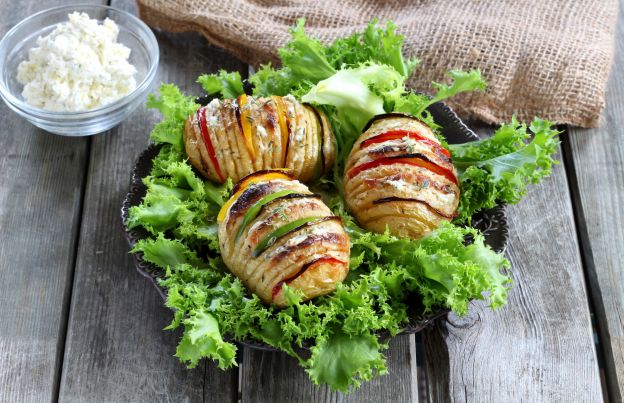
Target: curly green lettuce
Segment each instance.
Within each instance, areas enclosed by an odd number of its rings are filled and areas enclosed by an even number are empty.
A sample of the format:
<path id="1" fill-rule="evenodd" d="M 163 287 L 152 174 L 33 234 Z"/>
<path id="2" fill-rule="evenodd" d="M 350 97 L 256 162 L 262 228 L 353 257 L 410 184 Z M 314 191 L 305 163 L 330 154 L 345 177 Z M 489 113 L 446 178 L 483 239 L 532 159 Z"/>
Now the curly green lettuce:
<path id="1" fill-rule="evenodd" d="M 254 95 L 259 96 L 282 95 L 292 94 L 299 97 L 309 91 L 312 86 L 324 79 L 328 78 L 342 68 L 352 68 L 365 63 L 371 63 L 387 65 L 391 67 L 404 77 L 408 77 L 413 71 L 419 62 L 415 59 L 405 58 L 402 53 L 404 38 L 396 33 L 396 25 L 391 22 L 387 23 L 385 27 L 379 27 L 376 20 L 371 21 L 364 31 L 339 39 L 328 45 L 323 44 L 315 38 L 309 37 L 304 30 L 304 20 L 300 19 L 291 31 L 292 40 L 278 51 L 282 63 L 281 68 L 277 69 L 270 64 L 262 65 L 256 73 L 248 79 L 254 86 Z"/>
<path id="2" fill-rule="evenodd" d="M 461 186 L 461 195 L 456 222 L 465 222 L 470 220 L 474 213 L 482 209 L 491 208 L 500 203 L 516 204 L 524 196 L 528 185 L 537 183 L 551 173 L 553 164 L 558 162 L 554 159 L 559 143 L 558 137 L 559 131 L 553 128 L 553 123 L 536 118 L 529 126 L 519 123 L 514 119 L 511 123 L 502 126 L 490 137 L 479 141 L 449 146 L 455 167 L 458 169 Z"/>
<path id="3" fill-rule="evenodd" d="M 150 93 L 147 100 L 146 107 L 156 109 L 162 114 L 163 118 L 160 122 L 155 125 L 150 135 L 150 139 L 156 143 L 163 144 L 171 144 L 175 149 L 179 151 L 183 150 L 183 137 L 184 123 L 187 117 L 200 107 L 194 101 L 194 97 L 186 96 L 174 84 L 162 84 L 159 90 L 159 96 Z"/>
<path id="4" fill-rule="evenodd" d="M 341 216 L 351 239 L 350 274 L 334 293 L 304 302 L 298 292 L 285 286 L 288 307 L 281 309 L 266 305 L 227 270 L 219 254 L 217 214 L 232 189 L 231 181 L 219 187 L 199 178 L 184 155 L 182 137 L 185 119 L 199 108 L 197 104 L 173 85 L 162 85 L 159 96 L 151 95 L 147 106 L 160 110 L 164 119 L 153 128 L 151 139 L 162 146 L 149 175 L 143 179 L 148 191 L 141 204 L 130 209 L 128 227 L 144 227 L 150 236 L 137 244 L 132 251 L 163 270 L 162 286 L 167 290 L 166 304 L 175 314 L 167 329 L 184 328 L 175 356 L 192 367 L 203 358 L 213 358 L 222 369 L 236 365 L 236 340 L 255 340 L 269 344 L 294 357 L 305 368 L 313 382 L 348 392 L 370 378 L 388 372 L 383 350 L 388 347 L 377 338 L 380 332 L 396 335 L 409 323 L 408 308 L 417 299 L 424 313 L 446 309 L 465 315 L 471 300 L 485 300 L 493 309 L 505 304 L 511 281 L 508 275 L 509 262 L 486 245 L 478 230 L 446 223 L 420 241 L 373 233 L 360 228 L 346 211 L 340 193 L 344 161 L 367 120 L 379 113 L 398 111 L 418 116 L 435 130 L 437 126 L 425 108 L 460 92 L 486 88 L 479 71 L 451 71 L 449 84 L 434 83 L 432 97 L 405 89 L 405 82 L 419 62 L 402 56 L 403 39 L 392 22 L 381 28 L 373 20 L 363 32 L 325 44 L 306 35 L 300 20 L 291 32 L 293 40 L 279 50 L 282 66 L 265 65 L 249 78 L 256 96 L 294 94 L 298 99 L 314 103 L 330 117 L 339 154 L 333 172 L 319 182 L 336 196 L 329 204 L 335 214 Z M 499 202 L 515 202 L 523 195 L 527 182 L 536 182 L 548 174 L 556 147 L 556 133 L 546 121 L 534 121 L 529 130 L 515 121 L 500 128 L 491 139 L 450 147 L 460 173 L 462 191 L 459 221 L 464 222 L 475 212 Z M 240 74 L 222 71 L 201 76 L 198 80 L 206 92 L 228 99 L 244 93 Z M 300 354 L 302 347 L 309 348 L 309 354 Z"/>
<path id="5" fill-rule="evenodd" d="M 242 80 L 239 72 L 228 72 L 224 70 L 220 70 L 217 74 L 203 74 L 196 80 L 208 94 L 218 94 L 223 98 L 235 98 L 244 93 Z"/>
<path id="6" fill-rule="evenodd" d="M 181 326 L 185 330 L 175 355 L 192 367 L 203 357 L 213 358 L 224 369 L 236 364 L 234 340 L 252 339 L 264 342 L 282 350 L 296 358 L 317 384 L 325 383 L 338 390 L 346 391 L 388 370 L 382 352 L 387 346 L 378 340 L 378 332 L 383 331 L 396 335 L 408 322 L 408 301 L 419 294 L 425 312 L 445 307 L 463 315 L 472 299 L 487 299 L 492 307 L 502 306 L 511 281 L 501 270 L 508 266 L 507 260 L 484 244 L 483 238 L 476 230 L 447 224 L 420 241 L 398 238 L 388 234 L 374 234 L 359 228 L 345 211 L 340 197 L 333 204 L 334 212 L 344 218 L 352 243 L 351 275 L 334 293 L 305 303 L 293 290 L 289 298 L 290 304 L 285 310 L 265 305 L 228 271 L 220 257 L 215 216 L 232 185 L 217 188 L 201 181 L 174 147 L 164 147 L 156 158 L 152 174 L 144 179 L 149 190 L 142 204 L 131 209 L 128 225 L 141 225 L 155 235 L 140 241 L 132 251 L 142 253 L 143 259 L 163 269 L 165 277 L 161 284 L 167 289 L 167 306 L 175 311 L 169 330 Z M 169 212 L 165 227 L 161 216 L 154 214 L 154 199 L 161 200 L 160 209 Z M 310 346 L 310 358 L 301 357 L 295 347 Z M 338 365 L 332 357 L 344 357 Z M 170 168 L 162 167 L 162 161 L 168 161 Z M 467 237 L 472 237 L 472 243 L 466 243 Z"/>

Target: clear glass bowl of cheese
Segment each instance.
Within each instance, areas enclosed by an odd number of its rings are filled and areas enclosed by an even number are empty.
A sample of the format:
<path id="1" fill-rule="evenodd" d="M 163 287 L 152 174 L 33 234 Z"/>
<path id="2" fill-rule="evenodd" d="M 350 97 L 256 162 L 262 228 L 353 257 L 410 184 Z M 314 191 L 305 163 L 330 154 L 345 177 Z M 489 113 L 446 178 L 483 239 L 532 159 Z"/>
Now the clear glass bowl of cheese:
<path id="1" fill-rule="evenodd" d="M 147 93 L 156 75 L 159 58 L 158 44 L 154 35 L 147 25 L 130 13 L 110 7 L 95 5 L 69 5 L 46 10 L 30 16 L 13 27 L 0 41 L 0 96 L 11 109 L 38 127 L 52 133 L 68 136 L 87 136 L 107 131 L 125 119 L 140 105 L 144 104 Z M 117 41 L 130 49 L 129 63 L 137 70 L 134 76 L 136 87 L 124 96 L 109 103 L 89 109 L 76 111 L 55 111 L 33 106 L 22 96 L 24 85 L 18 81 L 18 67 L 22 61 L 28 60 L 30 49 L 37 46 L 37 39 L 48 35 L 60 24 L 68 22 L 68 15 L 74 12 L 86 13 L 90 19 L 96 19 L 101 23 L 107 18 L 113 21 L 119 28 Z M 76 66 L 79 73 L 81 66 Z"/>

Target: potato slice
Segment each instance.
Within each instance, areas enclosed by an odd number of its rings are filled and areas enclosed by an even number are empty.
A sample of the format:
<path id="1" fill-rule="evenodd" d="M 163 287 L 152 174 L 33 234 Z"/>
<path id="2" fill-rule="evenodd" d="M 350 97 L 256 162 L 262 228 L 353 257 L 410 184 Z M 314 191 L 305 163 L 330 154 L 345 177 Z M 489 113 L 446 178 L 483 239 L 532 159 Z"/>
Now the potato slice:
<path id="1" fill-rule="evenodd" d="M 246 96 L 244 98 L 220 100 L 216 99 L 199 111 L 206 116 L 215 156 L 222 175 L 218 175 L 210 154 L 203 141 L 201 130 L 198 126 L 196 113 L 189 117 L 184 130 L 184 139 L 185 149 L 191 163 L 200 173 L 213 182 L 222 183 L 229 177 L 236 181 L 253 172 L 266 169 L 289 168 L 297 178 L 307 181 L 317 178 L 320 174 L 319 167 L 324 167 L 327 173 L 335 160 L 335 144 L 333 132 L 326 115 L 312 107 L 302 105 L 293 96 L 262 98 Z"/>
<path id="2" fill-rule="evenodd" d="M 334 216 L 318 196 L 312 194 L 307 187 L 296 180 L 280 179 L 259 180 L 243 189 L 238 189 L 237 198 L 229 207 L 219 225 L 219 242 L 222 256 L 226 265 L 248 288 L 265 302 L 282 306 L 286 304 L 282 291 L 284 284 L 301 291 L 305 300 L 334 291 L 337 282 L 344 280 L 348 272 L 349 258 L 349 238 L 340 219 Z M 284 195 L 272 200 L 274 194 Z M 267 173 L 260 177 L 272 178 Z"/>
<path id="3" fill-rule="evenodd" d="M 432 231 L 445 221 L 449 221 L 454 217 L 459 201 L 460 190 L 457 183 L 457 174 L 449 157 L 450 153 L 442 147 L 429 127 L 415 118 L 396 114 L 391 114 L 374 119 L 355 143 L 346 163 L 344 182 L 344 190 L 347 209 L 351 212 L 362 227 L 371 231 L 383 233 L 387 227 L 392 234 L 417 239 Z"/>

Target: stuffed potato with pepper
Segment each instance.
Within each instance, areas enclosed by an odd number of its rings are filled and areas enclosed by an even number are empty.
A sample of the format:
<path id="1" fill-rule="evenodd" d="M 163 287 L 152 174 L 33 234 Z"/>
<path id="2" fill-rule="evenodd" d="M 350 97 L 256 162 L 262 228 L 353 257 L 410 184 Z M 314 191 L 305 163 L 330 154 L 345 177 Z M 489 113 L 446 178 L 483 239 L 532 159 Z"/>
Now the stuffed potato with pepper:
<path id="1" fill-rule="evenodd" d="M 318 178 L 330 169 L 335 159 L 335 149 L 333 131 L 326 115 L 312 106 L 299 103 L 293 96 L 260 98 L 242 95 L 235 99 L 213 100 L 207 105 L 199 109 L 187 119 L 184 132 L 185 150 L 192 165 L 209 180 L 218 183 L 224 183 L 228 177 L 235 181 L 258 170 L 288 168 L 296 178 L 304 182 Z"/>
<path id="2" fill-rule="evenodd" d="M 224 261 L 229 270 L 266 303 L 284 306 L 286 302 L 283 291 L 284 284 L 303 293 L 304 300 L 332 292 L 338 282 L 343 281 L 348 272 L 350 249 L 349 238 L 339 217 L 334 216 L 318 195 L 314 193 L 284 170 L 257 171 L 242 179 L 233 189 L 231 198 L 224 204 L 218 216 L 220 249 Z"/>
<path id="3" fill-rule="evenodd" d="M 443 222 L 453 219 L 459 202 L 460 190 L 456 171 L 451 160 L 449 151 L 443 147 L 430 128 L 424 123 L 411 115 L 395 114 L 378 115 L 365 127 L 363 133 L 356 142 L 347 160 L 344 181 L 345 200 L 349 211 L 362 227 L 374 232 L 382 233 L 388 228 L 391 234 L 418 239 L 436 228 Z"/>

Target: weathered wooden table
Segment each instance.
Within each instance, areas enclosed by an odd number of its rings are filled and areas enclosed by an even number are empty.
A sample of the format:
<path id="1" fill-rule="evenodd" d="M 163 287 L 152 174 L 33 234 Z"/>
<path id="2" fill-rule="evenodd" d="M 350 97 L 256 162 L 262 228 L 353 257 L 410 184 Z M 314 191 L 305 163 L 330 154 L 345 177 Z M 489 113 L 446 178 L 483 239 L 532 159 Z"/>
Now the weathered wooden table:
<path id="1" fill-rule="evenodd" d="M 396 337 L 388 351 L 390 374 L 365 385 L 354 394 L 344 395 L 313 386 L 303 371 L 287 355 L 239 349 L 239 368 L 223 373 L 211 362 L 206 362 L 189 371 L 172 356 L 180 334 L 162 331 L 172 317 L 153 286 L 135 271 L 119 220 L 120 207 L 136 155 L 147 146 L 149 130 L 159 117 L 153 111 L 137 110 L 125 123 L 107 133 L 89 138 L 65 138 L 44 133 L 12 113 L 3 103 L 0 112 L 0 402 L 60 401 L 93 402 L 116 401 L 204 401 L 287 402 L 310 401 L 469 401 L 547 401 L 556 402 L 621 401 L 624 394 L 624 208 L 624 22 L 620 18 L 615 62 L 610 81 L 603 125 L 597 130 L 568 129 L 562 137 L 561 162 L 547 181 L 531 190 L 521 204 L 508 208 L 511 236 L 507 253 L 513 268 L 514 287 L 506 307 L 494 313 L 479 303 L 472 304 L 470 315 L 460 319 L 452 315 L 421 335 Z M 195 35 L 177 35 L 157 32 L 161 53 L 158 81 L 176 83 L 191 94 L 199 89 L 194 82 L 199 73 L 224 69 L 246 71 L 246 66 Z M 51 0 L 7 1 L 0 2 L 0 35 L 26 16 L 59 3 Z M 112 1 L 114 5 L 132 10 L 131 1 Z"/>

